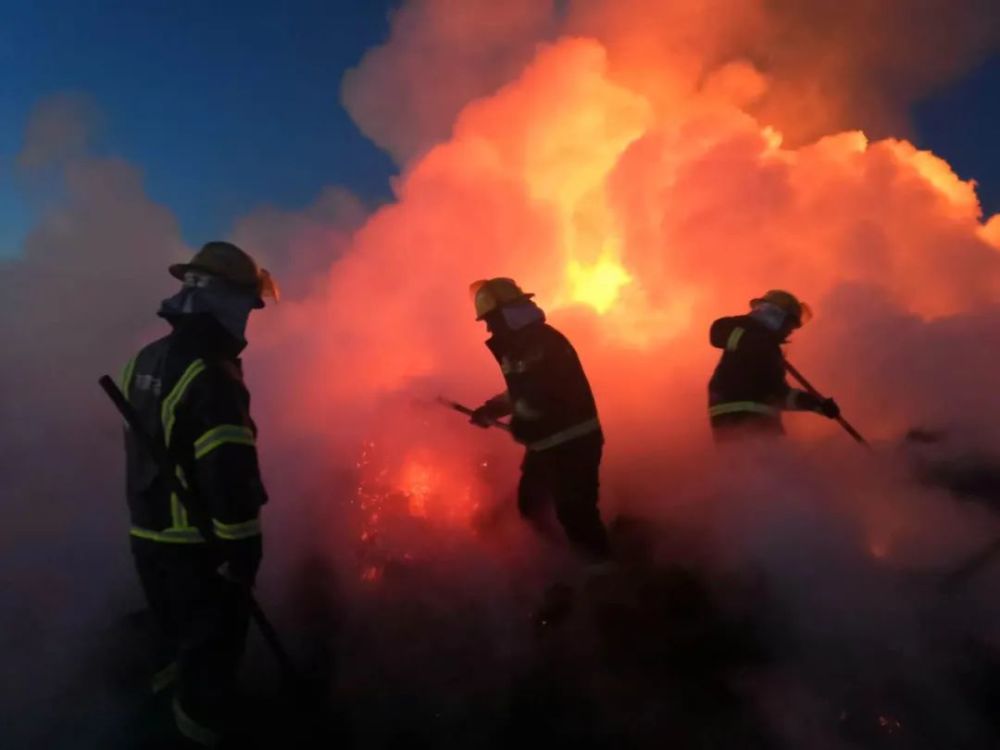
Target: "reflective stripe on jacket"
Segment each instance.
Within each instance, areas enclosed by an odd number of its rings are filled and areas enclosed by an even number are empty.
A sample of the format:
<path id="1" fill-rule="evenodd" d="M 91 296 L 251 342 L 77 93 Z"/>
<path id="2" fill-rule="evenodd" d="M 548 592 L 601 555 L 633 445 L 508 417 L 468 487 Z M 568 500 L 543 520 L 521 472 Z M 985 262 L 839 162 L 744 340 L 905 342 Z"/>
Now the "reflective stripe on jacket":
<path id="1" fill-rule="evenodd" d="M 530 449 L 538 452 L 600 430 L 596 406 L 590 386 L 576 352 L 568 340 L 559 332 L 544 322 L 537 322 L 501 337 L 495 336 L 485 342 L 501 367 L 511 405 L 511 425 L 513 437 Z"/>
<path id="2" fill-rule="evenodd" d="M 709 343 L 723 351 L 709 384 L 709 417 L 740 413 L 753 414 L 779 421 L 791 390 L 785 379 L 784 355 L 781 349 L 782 341 L 778 335 L 750 316 L 738 316 L 719 319 L 712 324 Z"/>
<path id="3" fill-rule="evenodd" d="M 255 445 L 256 429 L 249 415 L 249 395 L 243 383 L 240 364 L 216 323 L 200 317 L 190 321 L 181 321 L 173 333 L 145 347 L 124 367 L 121 388 L 136 410 L 146 431 L 166 446 L 182 485 L 191 489 L 197 507 L 185 507 L 153 461 L 126 429 L 127 487 L 132 537 L 160 543 L 196 544 L 205 542 L 190 514 L 202 513 L 220 540 L 253 542 L 246 555 L 259 557 L 259 510 L 267 498 L 260 478 Z"/>

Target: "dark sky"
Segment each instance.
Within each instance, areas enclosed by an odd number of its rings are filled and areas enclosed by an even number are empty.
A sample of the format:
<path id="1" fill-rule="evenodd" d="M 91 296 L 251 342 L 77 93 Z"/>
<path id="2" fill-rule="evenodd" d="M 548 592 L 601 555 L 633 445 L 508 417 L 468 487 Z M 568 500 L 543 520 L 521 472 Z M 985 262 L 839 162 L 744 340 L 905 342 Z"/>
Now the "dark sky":
<path id="1" fill-rule="evenodd" d="M 927 99 L 916 106 L 913 113 L 917 135 L 917 146 L 932 150 L 948 160 L 960 177 L 976 179 L 979 184 L 979 193 L 986 216 L 1000 211 L 1000 57 L 995 57 L 961 80 Z"/>
<path id="2" fill-rule="evenodd" d="M 134 0 L 36 0 L 31 3 L 7 3 L 0 12 L 0 255 L 16 251 L 39 206 L 27 197 L 12 167 L 32 105 L 56 92 L 73 91 L 90 94 L 105 115 L 97 148 L 123 157 L 145 170 L 149 194 L 177 214 L 189 244 L 226 232 L 233 219 L 264 203 L 293 208 L 307 204 L 325 185 L 344 184 L 370 203 L 386 199 L 393 163 L 359 133 L 338 102 L 341 73 L 387 35 L 390 0 L 291 0 L 281 3 L 258 0 L 170 0 L 138 2 Z M 919 105 L 914 113 L 919 147 L 931 148 L 952 163 L 962 177 L 978 179 L 987 214 L 1000 210 L 1000 149 L 995 145 L 1000 124 L 1000 60 L 994 60 Z"/>

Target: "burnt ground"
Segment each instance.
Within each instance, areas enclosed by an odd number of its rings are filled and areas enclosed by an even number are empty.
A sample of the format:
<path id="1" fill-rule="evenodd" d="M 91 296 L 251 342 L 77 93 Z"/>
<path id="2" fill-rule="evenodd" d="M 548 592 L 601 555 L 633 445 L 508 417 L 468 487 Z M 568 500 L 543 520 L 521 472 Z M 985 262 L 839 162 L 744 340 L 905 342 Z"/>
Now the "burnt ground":
<path id="1" fill-rule="evenodd" d="M 940 579 L 916 582 L 899 574 L 900 586 L 926 590 L 916 634 L 923 665 L 899 659 L 902 646 L 891 639 L 846 643 L 832 634 L 826 642 L 803 640 L 762 578 L 751 573 L 725 579 L 692 565 L 657 564 L 642 555 L 643 540 L 654 532 L 640 521 L 619 520 L 614 535 L 633 552 L 620 568 L 577 585 L 529 586 L 494 608 L 489 597 L 451 590 L 438 573 L 414 564 L 391 566 L 367 598 L 347 604 L 332 573 L 317 562 L 305 568 L 291 597 L 299 604 L 280 624 L 306 673 L 305 691 L 285 689 L 258 636 L 252 637 L 244 676 L 243 732 L 228 746 L 252 748 L 361 748 L 518 747 L 637 748 L 912 748 L 916 750 L 1000 747 L 1000 656 L 995 647 L 955 630 L 948 621 L 956 593 L 941 590 Z M 72 743 L 65 728 L 50 735 L 48 747 L 182 747 L 172 738 L 166 698 L 149 698 L 142 689 L 141 615 L 121 622 L 95 652 L 94 675 L 113 695 L 99 725 L 84 716 Z"/>
<path id="2" fill-rule="evenodd" d="M 617 570 L 585 580 L 565 581 L 513 574 L 483 575 L 419 561 L 388 561 L 377 585 L 360 588 L 345 583 L 342 570 L 317 558 L 302 565 L 281 597 L 264 597 L 304 676 L 304 685 L 286 686 L 258 634 L 251 635 L 242 676 L 241 731 L 229 748 L 506 748 L 513 747 L 759 749 L 983 750 L 1000 747 L 1000 638 L 995 607 L 980 628 L 971 626 L 968 595 L 978 583 L 996 584 L 1000 549 L 959 577 L 876 568 L 868 575 L 907 608 L 906 631 L 857 623 L 850 633 L 801 626 L 802 612 L 794 610 L 761 570 L 721 571 L 676 547 L 673 554 L 661 554 L 672 532 L 639 519 L 620 519 L 611 527 L 621 563 Z M 72 654 L 72 675 L 38 672 L 24 694 L 50 694 L 44 702 L 31 699 L 0 718 L 3 748 L 183 748 L 174 737 L 167 696 L 148 695 L 144 614 L 117 616 L 126 606 L 111 608 L 98 635 L 86 643 L 49 642 L 38 664 L 57 663 L 60 649 Z M 929 466 L 922 479 L 950 490 L 957 501 L 999 506 L 997 467 L 951 463 Z"/>

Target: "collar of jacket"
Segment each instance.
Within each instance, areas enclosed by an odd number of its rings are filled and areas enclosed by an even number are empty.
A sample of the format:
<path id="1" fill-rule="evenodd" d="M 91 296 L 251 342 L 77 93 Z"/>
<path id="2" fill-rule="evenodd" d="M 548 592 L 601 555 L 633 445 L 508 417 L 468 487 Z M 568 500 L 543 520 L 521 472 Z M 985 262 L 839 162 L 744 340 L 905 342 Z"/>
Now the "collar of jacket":
<path id="1" fill-rule="evenodd" d="M 537 321 L 515 331 L 510 331 L 503 334 L 495 334 L 485 341 L 485 345 L 489 348 L 491 352 L 499 358 L 503 354 L 519 348 L 531 339 L 535 333 L 545 325 L 545 321 Z"/>
<path id="2" fill-rule="evenodd" d="M 224 328 L 212 315 L 205 313 L 178 315 L 165 315 L 161 313 L 174 329 L 174 335 L 194 352 L 203 357 L 236 360 L 246 346 L 246 342 L 237 339 Z"/>

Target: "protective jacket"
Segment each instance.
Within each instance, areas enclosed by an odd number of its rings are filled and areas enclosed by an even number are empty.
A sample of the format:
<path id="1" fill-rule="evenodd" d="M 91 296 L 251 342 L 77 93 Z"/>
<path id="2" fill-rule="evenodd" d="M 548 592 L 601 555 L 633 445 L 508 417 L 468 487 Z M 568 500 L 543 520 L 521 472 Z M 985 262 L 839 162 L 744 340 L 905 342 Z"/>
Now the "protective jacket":
<path id="1" fill-rule="evenodd" d="M 774 427 L 781 429 L 781 409 L 796 407 L 789 401 L 799 394 L 786 383 L 784 358 L 781 348 L 782 340 L 780 336 L 749 315 L 720 318 L 712 324 L 710 331 L 710 344 L 724 351 L 709 384 L 709 415 L 714 420 L 731 415 L 740 415 L 768 422 Z"/>
<path id="2" fill-rule="evenodd" d="M 594 397 L 576 351 L 563 335 L 544 322 L 537 322 L 515 331 L 492 337 L 485 343 L 498 362 L 506 382 L 512 417 L 511 422 L 513 436 L 530 450 L 542 451 L 587 435 L 602 437 Z"/>
<path id="3" fill-rule="evenodd" d="M 185 508 L 169 489 L 168 482 L 135 438 L 126 430 L 127 493 L 133 537 L 158 543 L 177 545 L 197 545 L 206 542 L 198 530 L 199 521 L 211 526 L 233 568 L 252 575 L 260 558 L 261 542 L 259 511 L 267 498 L 260 476 L 255 445 L 256 428 L 249 414 L 249 394 L 244 384 L 238 354 L 242 346 L 207 314 L 173 318 L 174 332 L 144 347 L 126 366 L 122 376 L 122 391 L 138 412 L 148 434 L 165 444 L 181 481 L 192 489 L 196 507 Z"/>

